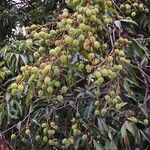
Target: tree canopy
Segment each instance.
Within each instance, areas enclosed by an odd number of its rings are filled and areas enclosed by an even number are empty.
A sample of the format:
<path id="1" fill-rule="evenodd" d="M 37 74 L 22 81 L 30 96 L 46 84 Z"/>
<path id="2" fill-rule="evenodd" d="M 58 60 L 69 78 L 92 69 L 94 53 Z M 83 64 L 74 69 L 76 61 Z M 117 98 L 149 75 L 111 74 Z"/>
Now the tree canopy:
<path id="1" fill-rule="evenodd" d="M 150 15 L 149 11 L 150 1 L 145 1 L 133 0 L 129 1 L 123 0 L 118 1 L 104 0 L 79 0 L 53 1 L 48 0 L 40 1 L 20 1 L 19 3 L 6 1 L 1 2 L 0 28 L 2 31 L 0 56 L 2 60 L 0 64 L 0 82 L 2 83 L 0 87 L 0 128 L 1 135 L 0 144 L 11 149 L 65 149 L 76 150 L 91 149 L 101 150 L 130 149 L 149 149 L 150 145 L 149 126 L 149 103 L 150 97 L 149 93 L 150 79 L 149 59 L 150 37 Z M 26 35 L 13 35 L 12 30 L 18 22 L 22 26 L 26 26 Z"/>

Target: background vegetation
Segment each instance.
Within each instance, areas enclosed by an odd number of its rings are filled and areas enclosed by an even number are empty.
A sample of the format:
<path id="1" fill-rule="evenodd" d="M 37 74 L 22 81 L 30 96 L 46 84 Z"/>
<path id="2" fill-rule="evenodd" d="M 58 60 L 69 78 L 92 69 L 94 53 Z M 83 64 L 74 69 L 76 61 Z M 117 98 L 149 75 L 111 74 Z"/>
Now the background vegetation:
<path id="1" fill-rule="evenodd" d="M 42 149 L 88 149 L 104 150 L 127 149 L 150 149 L 150 129 L 149 125 L 150 103 L 150 97 L 149 93 L 150 79 L 149 53 L 150 45 L 150 15 L 149 11 L 150 5 L 150 0 L 141 1 L 135 0 L 128 1 L 124 0 L 109 1 L 97 0 L 87 1 L 89 0 L 68 0 L 64 1 L 58 0 L 49 0 L 21 1 L 18 3 L 11 1 L 1 0 L 0 5 L 0 88 L 0 144 L 11 149 L 36 149 L 40 147 Z M 22 29 L 17 33 L 12 31 L 18 26 L 26 26 L 27 35 L 23 34 Z M 89 49 L 86 38 L 93 42 Z M 94 13 L 95 17 L 91 17 L 91 12 L 88 10 L 95 9 Z M 83 23 L 88 26 L 87 30 L 79 25 Z M 87 8 L 81 12 L 81 7 Z M 43 70 L 47 66 L 48 71 Z M 76 30 L 80 28 L 84 31 Z M 50 65 L 52 70 L 50 71 Z"/>

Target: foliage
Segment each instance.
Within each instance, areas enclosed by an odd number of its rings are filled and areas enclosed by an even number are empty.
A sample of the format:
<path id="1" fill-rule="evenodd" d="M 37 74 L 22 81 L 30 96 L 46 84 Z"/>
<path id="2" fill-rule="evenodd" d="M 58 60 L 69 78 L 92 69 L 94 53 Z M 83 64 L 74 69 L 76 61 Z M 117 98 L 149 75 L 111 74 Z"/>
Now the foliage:
<path id="1" fill-rule="evenodd" d="M 26 38 L 22 40 L 15 40 L 3 48 L 0 53 L 3 58 L 6 65 L 12 72 L 19 73 L 14 82 L 9 81 L 13 83 L 8 86 L 7 90 L 2 92 L 3 96 L 0 104 L 1 116 L 1 123 L 2 134 L 10 143 L 16 149 L 36 149 L 40 147 L 42 149 L 80 149 L 112 150 L 117 149 L 149 149 L 150 142 L 149 131 L 149 68 L 148 64 L 149 60 L 149 45 L 147 37 L 149 33 L 142 34 L 142 38 L 136 35 L 141 33 L 140 28 L 143 31 L 149 28 L 148 23 L 139 23 L 138 16 L 142 12 L 144 16 L 149 17 L 149 11 L 145 4 L 138 1 L 138 3 L 133 1 L 127 2 L 122 1 L 118 2 L 106 0 L 73 0 L 67 0 L 66 3 L 70 9 L 63 9 L 62 13 L 51 21 L 43 25 L 33 24 L 26 28 L 27 32 Z M 39 20 L 37 16 L 35 18 Z"/>

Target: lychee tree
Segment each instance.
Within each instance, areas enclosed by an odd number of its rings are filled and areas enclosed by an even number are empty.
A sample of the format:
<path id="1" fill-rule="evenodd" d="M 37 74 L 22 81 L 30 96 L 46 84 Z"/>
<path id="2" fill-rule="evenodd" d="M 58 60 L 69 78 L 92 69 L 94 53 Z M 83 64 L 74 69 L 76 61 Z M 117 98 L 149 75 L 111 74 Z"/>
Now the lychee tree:
<path id="1" fill-rule="evenodd" d="M 40 147 L 42 149 L 103 149 L 124 149 L 143 148 L 148 148 L 149 141 L 145 139 L 143 147 L 139 142 L 141 133 L 137 124 L 140 124 L 144 129 L 148 128 L 149 122 L 148 117 L 136 106 L 136 111 L 127 97 L 126 92 L 127 86 L 123 86 L 124 80 L 128 73 L 128 68 L 134 65 L 127 56 L 133 42 L 131 37 L 127 34 L 123 34 L 121 23 L 128 23 L 134 26 L 138 25 L 133 20 L 122 13 L 121 9 L 127 9 L 129 14 L 131 8 L 130 3 L 121 4 L 120 8 L 113 2 L 109 0 L 69 0 L 65 3 L 73 10 L 69 13 L 68 9 L 64 9 L 60 15 L 56 19 L 49 23 L 42 25 L 32 25 L 26 28 L 27 32 L 26 41 L 20 44 L 28 49 L 33 57 L 33 62 L 20 68 L 20 72 L 13 83 L 9 86 L 5 97 L 8 115 L 6 120 L 3 121 L 3 126 L 7 129 L 1 132 L 11 141 L 13 147 L 17 149 L 36 149 Z M 143 3 L 143 7 L 139 6 L 139 9 L 148 13 L 148 9 Z M 135 17 L 135 13 L 131 11 L 131 16 Z M 142 132 L 143 136 L 147 134 Z"/>

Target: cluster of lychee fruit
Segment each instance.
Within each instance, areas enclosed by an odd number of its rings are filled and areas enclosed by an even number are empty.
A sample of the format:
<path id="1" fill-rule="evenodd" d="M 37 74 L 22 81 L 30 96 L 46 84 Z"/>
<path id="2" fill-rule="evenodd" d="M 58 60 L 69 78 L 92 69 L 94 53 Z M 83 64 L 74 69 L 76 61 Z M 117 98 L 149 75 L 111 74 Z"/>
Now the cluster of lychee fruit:
<path id="1" fill-rule="evenodd" d="M 120 5 L 120 9 L 127 15 L 131 15 L 129 16 L 134 17 L 140 12 L 142 12 L 149 13 L 149 9 L 145 6 L 147 5 L 145 5 L 139 1 L 138 0 L 136 1 L 128 1 L 125 3 Z"/>

